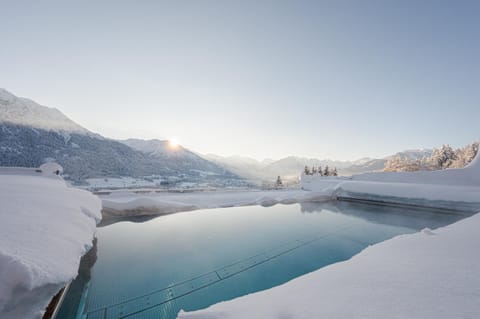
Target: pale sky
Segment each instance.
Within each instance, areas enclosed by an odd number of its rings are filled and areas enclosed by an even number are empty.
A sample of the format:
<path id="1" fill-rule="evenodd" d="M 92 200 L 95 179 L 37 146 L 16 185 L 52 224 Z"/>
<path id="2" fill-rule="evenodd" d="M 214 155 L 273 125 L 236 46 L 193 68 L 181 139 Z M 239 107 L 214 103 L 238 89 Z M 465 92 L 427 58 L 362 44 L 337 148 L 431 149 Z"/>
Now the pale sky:
<path id="1" fill-rule="evenodd" d="M 0 1 L 0 86 L 16 94 L 59 109 L 82 126 L 111 138 L 176 138 L 185 146 L 197 152 L 225 155 L 239 154 L 256 158 L 279 158 L 290 155 L 338 159 L 355 159 L 366 156 L 381 157 L 406 149 L 439 146 L 444 143 L 461 146 L 480 138 L 480 1 L 388 1 L 171 1 L 15 1 Z"/>

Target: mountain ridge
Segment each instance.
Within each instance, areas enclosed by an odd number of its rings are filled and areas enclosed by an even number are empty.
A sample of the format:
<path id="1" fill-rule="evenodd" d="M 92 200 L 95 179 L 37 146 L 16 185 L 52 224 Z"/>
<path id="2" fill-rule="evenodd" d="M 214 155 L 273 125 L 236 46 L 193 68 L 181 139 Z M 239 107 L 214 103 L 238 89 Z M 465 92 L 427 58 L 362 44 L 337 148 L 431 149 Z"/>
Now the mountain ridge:
<path id="1" fill-rule="evenodd" d="M 55 161 L 64 167 L 65 177 L 76 183 L 83 183 L 90 178 L 107 177 L 140 177 L 153 176 L 174 177 L 178 181 L 205 181 L 219 184 L 239 181 L 240 178 L 223 168 L 198 157 L 192 156 L 193 152 L 186 150 L 171 157 L 165 156 L 161 158 L 157 156 L 139 151 L 125 144 L 89 131 L 71 120 L 57 109 L 43 106 L 31 100 L 18 97 L 2 88 L 0 94 L 0 166 L 18 166 L 37 167 L 47 161 Z"/>
<path id="2" fill-rule="evenodd" d="M 20 125 L 51 131 L 85 134 L 94 134 L 83 127 L 82 127 L 66 116 L 56 108 L 47 107 L 39 104 L 30 99 L 16 96 L 4 89 L 0 87 L 0 122 L 8 123 L 16 125 Z"/>

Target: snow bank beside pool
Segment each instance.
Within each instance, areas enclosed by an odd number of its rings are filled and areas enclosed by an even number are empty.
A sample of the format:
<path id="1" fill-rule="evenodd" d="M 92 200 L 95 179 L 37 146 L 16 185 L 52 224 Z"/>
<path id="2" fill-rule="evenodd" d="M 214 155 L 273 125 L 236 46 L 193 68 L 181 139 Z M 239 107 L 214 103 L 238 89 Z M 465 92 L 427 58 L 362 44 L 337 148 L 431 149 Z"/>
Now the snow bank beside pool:
<path id="1" fill-rule="evenodd" d="M 357 318 L 408 318 L 437 319 L 466 318 L 477 319 L 480 312 L 480 253 L 478 249 L 480 242 L 480 213 L 454 224 L 432 231 L 427 229 L 419 233 L 399 236 L 391 240 L 369 247 L 348 261 L 334 264 L 293 280 L 281 286 L 214 305 L 206 309 L 188 313 L 180 312 L 177 319 L 198 319 L 293 318 L 297 319 L 328 318 L 344 319 Z"/>
<path id="2" fill-rule="evenodd" d="M 394 172 L 366 173 L 352 176 L 352 180 L 363 181 L 390 182 L 399 183 L 418 184 L 450 185 L 469 186 L 480 187 L 480 152 L 473 160 L 471 163 L 464 168 L 458 169 L 448 169 L 432 171 L 400 172 Z"/>
<path id="3" fill-rule="evenodd" d="M 332 199 L 331 193 L 325 192 L 308 192 L 301 190 L 280 190 L 258 191 L 225 191 L 205 192 L 183 193 L 149 193 L 140 195 L 133 192 L 127 191 L 113 192 L 109 195 L 102 195 L 103 213 L 105 217 L 121 217 L 152 214 L 151 215 L 172 213 L 174 212 L 208 208 L 231 207 L 254 205 L 270 206 L 278 203 L 287 204 L 310 201 L 324 201 Z"/>
<path id="4" fill-rule="evenodd" d="M 87 252 L 91 246 L 97 223 L 101 218 L 101 202 L 97 197 L 85 191 L 67 187 L 64 181 L 58 177 L 51 177 L 8 174 L 0 174 L 0 319 L 17 318 L 39 318 L 52 297 L 63 286 L 76 276 L 81 256 Z"/>
<path id="5" fill-rule="evenodd" d="M 302 179 L 302 184 L 305 189 L 320 192 L 334 194 L 338 196 L 351 194 L 355 194 L 360 198 L 368 198 L 368 195 L 374 195 L 378 197 L 393 197 L 402 198 L 404 203 L 408 203 L 408 199 L 423 199 L 431 201 L 443 201 L 480 203 L 480 187 L 455 185 L 434 185 L 415 183 L 401 183 L 351 180 L 318 178 L 309 176 Z"/>
<path id="6" fill-rule="evenodd" d="M 329 177 L 302 175 L 301 180 L 302 187 L 306 190 L 335 194 L 341 196 L 343 195 L 356 194 L 352 197 L 364 198 L 368 199 L 368 195 L 403 198 L 403 202 L 408 202 L 408 199 L 420 199 L 434 201 L 442 201 L 461 202 L 480 203 L 480 154 L 471 162 L 471 164 L 462 169 L 450 169 L 435 171 L 401 172 L 367 173 L 353 176 L 349 178 L 341 177 Z"/>

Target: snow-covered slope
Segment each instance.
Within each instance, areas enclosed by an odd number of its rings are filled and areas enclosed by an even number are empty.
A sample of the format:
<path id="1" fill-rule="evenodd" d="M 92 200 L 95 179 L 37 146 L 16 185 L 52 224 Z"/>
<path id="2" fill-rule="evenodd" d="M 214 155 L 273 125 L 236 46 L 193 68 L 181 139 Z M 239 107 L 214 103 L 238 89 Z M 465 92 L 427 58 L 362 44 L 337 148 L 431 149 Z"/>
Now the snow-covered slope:
<path id="1" fill-rule="evenodd" d="M 120 140 L 118 141 L 132 148 L 145 153 L 157 156 L 170 156 L 175 154 L 184 153 L 185 149 L 179 145 L 178 148 L 169 147 L 169 142 L 165 140 L 160 140 L 156 139 L 148 140 L 137 139 L 131 138 L 132 139 Z"/>
<path id="2" fill-rule="evenodd" d="M 392 182 L 399 183 L 433 184 L 452 185 L 475 186 L 480 186 L 480 152 L 471 163 L 464 168 L 460 169 L 449 169 L 433 171 L 403 172 L 392 172 L 368 173 L 352 176 L 352 180 L 365 181 Z"/>
<path id="3" fill-rule="evenodd" d="M 386 159 L 388 159 L 392 157 L 398 157 L 407 158 L 413 160 L 422 159 L 420 158 L 428 157 L 432 155 L 433 151 L 432 149 L 413 149 L 411 150 L 407 150 L 399 152 L 393 155 L 387 157 Z"/>
<path id="4" fill-rule="evenodd" d="M 350 197 L 361 199 L 389 201 L 425 205 L 448 208 L 473 209 L 480 203 L 480 152 L 476 157 L 467 167 L 460 169 L 449 169 L 434 171 L 402 172 L 390 172 L 368 173 L 357 175 L 347 178 L 341 178 L 314 176 L 302 176 L 301 182 L 303 189 L 318 192 L 329 192 L 344 197 Z"/>
<path id="5" fill-rule="evenodd" d="M 203 158 L 179 145 L 171 146 L 169 141 L 154 139 L 150 140 L 134 139 L 120 140 L 120 142 L 134 149 L 163 162 L 168 162 L 170 166 L 174 167 L 176 165 L 178 166 L 178 170 L 184 170 L 180 173 L 185 173 L 189 170 L 195 170 L 199 172 L 204 172 L 205 174 L 228 175 L 229 173 L 227 169 L 223 168 L 218 165 Z"/>
<path id="6" fill-rule="evenodd" d="M 263 170 L 266 166 L 275 161 L 258 161 L 254 159 L 242 156 L 235 155 L 226 157 L 213 154 L 202 155 L 204 158 L 215 163 L 236 174 L 250 180 L 272 180 L 275 178 L 270 175 L 265 174 Z"/>
<path id="7" fill-rule="evenodd" d="M 53 295 L 62 287 L 76 276 L 81 256 L 87 252 L 91 246 L 97 223 L 101 217 L 101 201 L 89 192 L 67 187 L 64 181 L 57 176 L 47 177 L 33 172 L 29 175 L 26 169 L 20 169 L 18 175 L 11 169 L 4 173 L 0 168 L 0 319 L 39 318 Z"/>
<path id="8" fill-rule="evenodd" d="M 25 98 L 17 97 L 4 89 L 0 88 L 0 122 L 4 122 L 24 126 L 48 130 L 80 133 L 83 134 L 90 133 L 86 129 L 75 123 L 58 110 L 54 108 L 51 108 L 38 104 L 31 100 Z"/>

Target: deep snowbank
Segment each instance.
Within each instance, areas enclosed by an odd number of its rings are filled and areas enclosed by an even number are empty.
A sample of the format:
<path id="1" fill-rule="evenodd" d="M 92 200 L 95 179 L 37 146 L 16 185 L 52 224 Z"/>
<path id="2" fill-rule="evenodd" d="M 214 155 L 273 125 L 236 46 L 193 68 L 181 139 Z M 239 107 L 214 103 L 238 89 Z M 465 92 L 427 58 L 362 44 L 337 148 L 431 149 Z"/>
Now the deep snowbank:
<path id="1" fill-rule="evenodd" d="M 48 177 L 37 175 L 0 174 L 0 318 L 39 318 L 53 295 L 63 286 L 77 275 L 80 258 L 91 246 L 97 222 L 101 219 L 101 201 L 89 192 L 67 187 L 64 181 L 56 176 Z"/>
<path id="2" fill-rule="evenodd" d="M 231 207 L 253 205 L 271 206 L 278 203 L 287 204 L 310 201 L 323 201 L 332 199 L 331 194 L 322 192 L 308 192 L 301 190 L 283 190 L 253 191 L 226 191 L 204 192 L 182 193 L 157 193 L 139 194 L 129 191 L 124 191 L 114 192 L 110 195 L 102 195 L 103 213 L 104 217 L 121 217 L 150 214 L 154 215 L 199 209 L 225 207 Z"/>
<path id="3" fill-rule="evenodd" d="M 305 190 L 327 193 L 331 193 L 339 196 L 353 194 L 361 198 L 369 198 L 369 195 L 402 198 L 406 200 L 411 199 L 420 199 L 434 201 L 469 202 L 480 203 L 480 156 L 477 156 L 470 165 L 462 169 L 449 169 L 437 171 L 369 173 L 359 175 L 355 175 L 349 178 L 340 177 L 302 176 L 301 180 L 302 186 Z"/>
<path id="4" fill-rule="evenodd" d="M 226 302 L 216 304 L 206 309 L 190 313 L 180 312 L 178 319 L 196 319 L 293 318 L 297 319 L 326 318 L 420 318 L 424 319 L 477 318 L 480 311 L 480 255 L 478 248 L 480 241 L 480 213 L 454 224 L 432 231 L 427 229 L 420 233 L 399 236 L 391 240 L 369 247 L 348 261 L 331 265 L 291 281 L 281 286 Z"/>
<path id="5" fill-rule="evenodd" d="M 403 183 L 418 184 L 416 183 L 427 184 L 454 185 L 463 186 L 469 186 L 480 187 L 480 154 L 478 154 L 471 163 L 464 168 L 458 169 L 449 169 L 433 171 L 401 172 L 366 173 L 352 176 L 352 180 L 365 181 L 390 182 L 399 183 Z"/>

